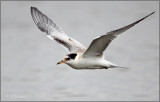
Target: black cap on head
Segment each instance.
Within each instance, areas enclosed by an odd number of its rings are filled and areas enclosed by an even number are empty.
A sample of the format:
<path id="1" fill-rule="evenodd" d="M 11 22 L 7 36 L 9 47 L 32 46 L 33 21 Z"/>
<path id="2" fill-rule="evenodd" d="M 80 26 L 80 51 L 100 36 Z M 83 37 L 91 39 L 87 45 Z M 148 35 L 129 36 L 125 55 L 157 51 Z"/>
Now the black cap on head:
<path id="1" fill-rule="evenodd" d="M 72 53 L 67 55 L 68 56 L 72 59 L 76 59 L 74 58 L 78 55 L 76 53 Z"/>

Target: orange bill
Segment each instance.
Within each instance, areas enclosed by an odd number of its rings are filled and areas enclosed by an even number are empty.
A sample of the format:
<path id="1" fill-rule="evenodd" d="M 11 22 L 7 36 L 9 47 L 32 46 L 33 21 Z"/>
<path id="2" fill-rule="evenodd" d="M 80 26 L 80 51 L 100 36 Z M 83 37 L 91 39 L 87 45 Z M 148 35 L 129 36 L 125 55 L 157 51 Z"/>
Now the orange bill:
<path id="1" fill-rule="evenodd" d="M 61 64 L 66 62 L 66 60 L 63 60 L 59 62 L 56 64 Z"/>

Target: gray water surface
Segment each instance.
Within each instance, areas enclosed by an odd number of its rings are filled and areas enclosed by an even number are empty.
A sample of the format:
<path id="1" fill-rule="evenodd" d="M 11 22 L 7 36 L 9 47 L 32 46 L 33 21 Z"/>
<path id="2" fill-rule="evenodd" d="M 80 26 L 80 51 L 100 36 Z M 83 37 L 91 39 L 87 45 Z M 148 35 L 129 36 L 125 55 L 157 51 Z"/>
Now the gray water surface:
<path id="1" fill-rule="evenodd" d="M 58 1 L 40 1 L 42 2 L 34 1 L 35 2 L 27 1 L 2 1 L 1 4 L 1 99 L 4 101 L 158 101 L 159 99 L 159 2 L 157 1 L 106 1 Z M 129 67 L 129 69 L 119 69 L 97 70 L 75 70 L 64 64 L 56 65 L 67 53 L 64 48 L 60 46 L 55 42 L 47 38 L 36 26 L 31 18 L 30 9 L 31 6 L 35 6 L 49 17 L 67 33 L 68 35 L 82 43 L 87 47 L 88 47 L 92 40 L 96 37 L 129 24 L 145 16 L 154 11 L 156 11 L 156 13 L 124 33 L 119 37 L 113 41 L 107 49 L 104 54 L 107 60 L 124 67 Z"/>

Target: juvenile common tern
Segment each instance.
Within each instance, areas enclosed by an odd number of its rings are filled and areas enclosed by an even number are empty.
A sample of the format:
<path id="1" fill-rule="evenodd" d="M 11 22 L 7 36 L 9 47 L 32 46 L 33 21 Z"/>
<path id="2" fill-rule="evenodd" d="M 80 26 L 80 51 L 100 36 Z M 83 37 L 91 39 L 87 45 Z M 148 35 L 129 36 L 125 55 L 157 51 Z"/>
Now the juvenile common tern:
<path id="1" fill-rule="evenodd" d="M 108 61 L 104 59 L 103 51 L 104 53 L 104 51 L 112 41 L 114 39 L 121 34 L 132 27 L 140 22 L 149 16 L 155 13 L 156 12 L 153 12 L 137 21 L 121 28 L 116 30 L 111 31 L 107 33 L 106 34 L 94 39 L 91 43 L 87 49 L 82 44 L 70 37 L 59 27 L 49 18 L 35 7 L 31 7 L 31 14 L 34 21 L 38 28 L 42 31 L 46 33 L 46 36 L 62 45 L 66 48 L 69 53 L 69 54 L 63 57 L 65 58 L 61 61 L 56 64 L 60 64 L 64 63 L 75 69 L 100 69 L 117 68 L 121 68 L 121 67 Z"/>

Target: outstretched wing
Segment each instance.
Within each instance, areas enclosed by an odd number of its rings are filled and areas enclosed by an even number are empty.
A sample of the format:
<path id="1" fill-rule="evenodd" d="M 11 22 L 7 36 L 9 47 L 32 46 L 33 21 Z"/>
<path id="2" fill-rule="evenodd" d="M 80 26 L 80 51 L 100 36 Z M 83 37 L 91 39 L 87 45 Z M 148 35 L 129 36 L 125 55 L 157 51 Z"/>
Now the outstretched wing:
<path id="1" fill-rule="evenodd" d="M 60 27 L 59 27 L 49 18 L 35 7 L 31 7 L 31 14 L 34 21 L 38 28 L 42 31 L 46 33 L 47 37 L 48 37 L 53 40 L 54 40 L 65 47 L 70 53 L 83 52 L 87 49 L 81 44 L 77 41 L 67 36 Z"/>
<path id="2" fill-rule="evenodd" d="M 114 39 L 121 34 L 132 27 L 137 24 L 141 21 L 143 20 L 154 13 L 153 11 L 152 13 L 135 22 L 131 24 L 116 30 L 114 30 L 110 32 L 108 32 L 108 33 L 97 38 L 93 40 L 89 47 L 88 48 L 83 55 L 83 57 L 94 56 L 99 56 L 103 55 L 104 50 L 105 50 L 112 41 Z"/>

